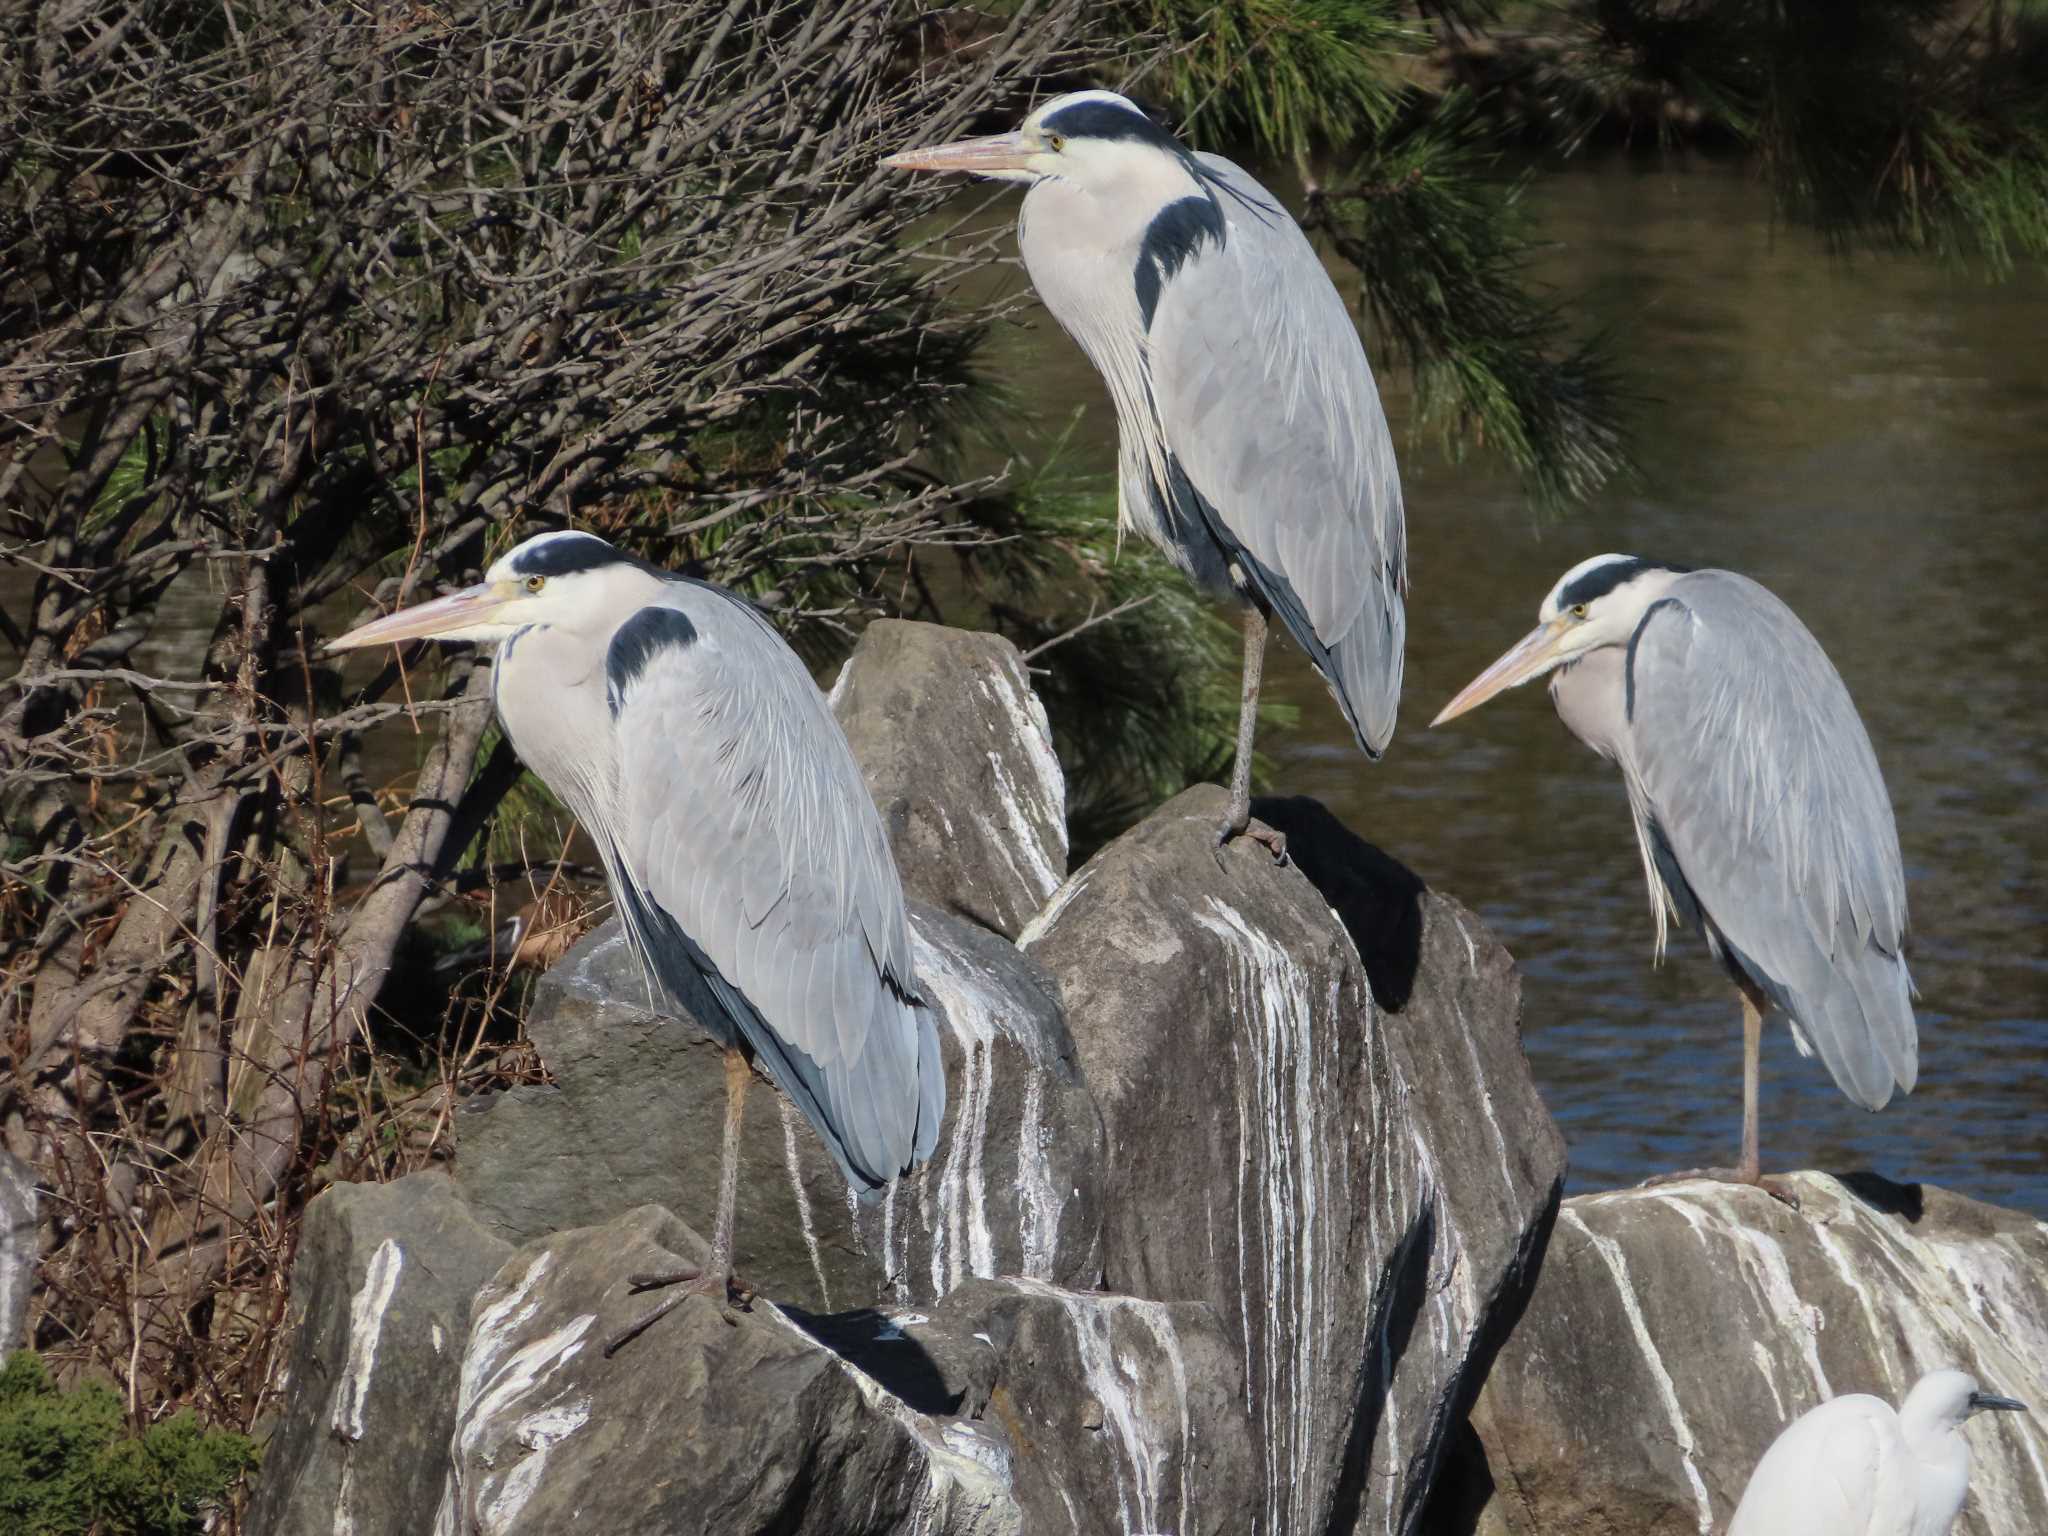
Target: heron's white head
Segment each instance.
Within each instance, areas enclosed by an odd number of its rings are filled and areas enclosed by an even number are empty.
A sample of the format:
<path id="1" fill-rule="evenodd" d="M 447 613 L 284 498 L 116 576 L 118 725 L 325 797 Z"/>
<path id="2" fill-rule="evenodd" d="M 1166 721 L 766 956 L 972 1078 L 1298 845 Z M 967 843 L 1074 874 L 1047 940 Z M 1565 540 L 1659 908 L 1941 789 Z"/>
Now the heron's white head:
<path id="1" fill-rule="evenodd" d="M 1149 180 L 1163 176 L 1174 180 L 1184 196 L 1191 156 L 1175 138 L 1126 97 L 1103 89 L 1061 95 L 1039 107 L 1013 132 L 900 151 L 882 160 L 884 168 L 966 174 L 1027 183 L 1058 179 L 1093 191 L 1141 192 Z"/>
<path id="2" fill-rule="evenodd" d="M 1958 1369 L 1940 1369 L 1926 1375 L 1913 1387 L 1899 1409 L 1901 1427 L 1911 1444 L 1957 1428 L 1980 1411 L 2025 1411 L 2025 1405 L 2013 1399 L 1984 1391 L 1974 1377 Z"/>
<path id="3" fill-rule="evenodd" d="M 365 624 L 328 643 L 330 652 L 424 639 L 482 642 L 502 640 L 523 629 L 539 625 L 595 634 L 608 630 L 645 603 L 666 574 L 590 534 L 564 530 L 527 539 L 495 562 L 478 585 L 396 612 Z"/>
<path id="4" fill-rule="evenodd" d="M 1497 694 L 1572 663 L 1596 649 L 1627 645 L 1647 611 L 1687 569 L 1610 552 L 1581 562 L 1566 572 L 1541 602 L 1538 627 L 1488 667 L 1444 707 L 1431 725 L 1438 725 L 1474 709 Z"/>

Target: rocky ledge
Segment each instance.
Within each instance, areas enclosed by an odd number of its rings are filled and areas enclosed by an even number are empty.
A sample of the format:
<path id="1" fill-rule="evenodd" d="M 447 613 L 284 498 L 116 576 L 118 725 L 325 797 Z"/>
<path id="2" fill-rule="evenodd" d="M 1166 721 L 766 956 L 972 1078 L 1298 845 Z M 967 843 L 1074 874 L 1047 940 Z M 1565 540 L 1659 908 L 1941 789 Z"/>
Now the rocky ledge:
<path id="1" fill-rule="evenodd" d="M 833 697 L 884 813 L 909 894 L 919 977 L 941 1016 L 950 1098 L 936 1157 L 873 1204 L 853 1202 L 807 1125 L 765 1093 L 754 1096 L 743 1142 L 737 1264 L 758 1300 L 734 1315 L 695 1299 L 608 1360 L 601 1343 L 647 1308 L 626 1278 L 700 1253 L 709 1223 L 724 1099 L 721 1062 L 694 1024 L 655 1015 L 615 928 L 592 934 L 542 981 L 527 1027 L 552 1080 L 464 1107 L 450 1174 L 329 1190 L 310 1207 L 291 1293 L 296 1349 L 249 1528 L 268 1533 L 778 1532 L 1119 1533 L 1661 1532 L 1712 1528 L 1768 1435 L 1831 1377 L 1837 1389 L 1887 1386 L 1938 1351 L 2025 1395 L 2032 1380 L 1986 1351 L 1997 1333 L 2041 1360 L 2043 1230 L 1994 1212 L 1995 1236 L 1887 1238 L 1905 1217 L 1860 1193 L 1817 1182 L 1797 1217 L 1707 1190 L 1558 1203 L 1565 1156 L 1522 1058 L 1513 963 L 1474 917 L 1306 801 L 1260 801 L 1256 813 L 1288 834 L 1293 862 L 1279 867 L 1256 844 L 1214 849 L 1221 792 L 1189 790 L 1067 877 L 1060 774 L 1018 656 L 995 638 L 893 623 L 869 631 Z M 1805 1294 L 1794 1242 L 1797 1227 L 1815 1255 L 1862 1242 L 1887 1265 L 1845 1301 Z M 1980 1503 L 2043 1530 L 2037 1439 Z M 1849 1308 L 1823 1348 L 1787 1298 Z M 1946 1296 L 1980 1322 L 1935 1325 L 1903 1321 Z M 1834 1355 L 1858 1327 L 1872 1343 Z"/>

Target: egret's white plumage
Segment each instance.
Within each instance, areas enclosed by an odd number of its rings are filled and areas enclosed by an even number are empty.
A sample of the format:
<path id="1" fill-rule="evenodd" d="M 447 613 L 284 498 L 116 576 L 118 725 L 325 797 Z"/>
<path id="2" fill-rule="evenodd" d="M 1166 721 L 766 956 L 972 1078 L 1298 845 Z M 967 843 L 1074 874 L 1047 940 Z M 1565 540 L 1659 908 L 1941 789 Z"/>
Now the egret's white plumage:
<path id="1" fill-rule="evenodd" d="M 1982 1409 L 2019 1410 L 2021 1404 L 1983 1392 L 1973 1378 L 1958 1370 L 1937 1370 L 1919 1380 L 1897 1411 L 1878 1397 L 1856 1394 L 1832 1399 L 1795 1420 L 1769 1448 L 1754 1471 L 1728 1531 L 1728 1536 L 1945 1536 L 1966 1500 L 1970 1455 L 1962 1425 Z"/>

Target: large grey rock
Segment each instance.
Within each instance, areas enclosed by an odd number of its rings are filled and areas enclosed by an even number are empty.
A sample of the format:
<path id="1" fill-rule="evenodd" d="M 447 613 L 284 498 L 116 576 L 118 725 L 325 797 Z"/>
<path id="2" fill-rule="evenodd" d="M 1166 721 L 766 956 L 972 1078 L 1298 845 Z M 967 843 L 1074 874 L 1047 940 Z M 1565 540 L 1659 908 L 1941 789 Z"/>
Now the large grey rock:
<path id="1" fill-rule="evenodd" d="M 481 1228 L 443 1173 L 425 1171 L 385 1185 L 341 1184 L 322 1193 L 307 1209 L 292 1280 L 291 1319 L 296 1334 L 284 1393 L 284 1415 L 266 1447 L 248 1526 L 258 1536 L 416 1536 L 430 1524 L 439 1499 L 472 1298 L 510 1254 L 509 1244 Z"/>
<path id="2" fill-rule="evenodd" d="M 1803 1173 L 1790 1179 L 1801 1201 L 1797 1212 L 1759 1191 L 1701 1182 L 1578 1197 L 1565 1202 L 1528 1312 L 1498 1358 L 1472 1419 L 1482 1450 L 1469 1464 L 1474 1484 L 1493 1493 L 1482 1513 L 1438 1528 L 1526 1536 L 1579 1532 L 1649 1536 L 1722 1530 L 1764 1450 L 1790 1420 L 1831 1396 L 1866 1391 L 1895 1402 L 1924 1371 L 1954 1364 L 2035 1408 L 2034 1414 L 1983 1414 L 1967 1427 L 1975 1468 L 1957 1536 L 2016 1536 L 2048 1530 L 2048 1256 L 2048 1225 L 1933 1188 Z"/>
<path id="3" fill-rule="evenodd" d="M 1032 691 L 1021 654 L 1002 636 L 886 619 L 868 626 L 830 695 L 882 815 L 906 890 L 911 896 L 1013 939 L 1066 873 L 1065 786 L 1044 709 Z"/>
<path id="4" fill-rule="evenodd" d="M 651 1207 L 625 1213 L 601 1228 L 567 1232 L 521 1249 L 480 1295 L 461 1360 L 459 1405 L 435 1536 L 548 1536 L 575 1528 L 622 1536 L 747 1535 L 758 1532 L 822 1536 L 1014 1536 L 1025 1528 L 1009 1491 L 1003 1444 L 964 1421 L 941 1421 L 918 1411 L 764 1302 L 726 1321 L 710 1301 L 694 1297 L 608 1360 L 602 1343 L 650 1306 L 626 1286 L 627 1275 L 703 1259 L 703 1240 L 665 1212 Z M 919 1346 L 900 1337 L 874 1346 L 914 1357 Z"/>
<path id="5" fill-rule="evenodd" d="M 946 1297 L 929 1318 L 933 1335 L 986 1343 L 994 1379 L 974 1415 L 1007 1446 L 1012 1492 L 1031 1533 L 1174 1532 L 1186 1536 L 1240 1536 L 1257 1528 L 1257 1478 L 1251 1419 L 1245 1411 L 1241 1360 L 1226 1328 L 1210 1306 L 1070 1291 L 1033 1280 L 973 1281 Z M 921 1340 L 927 1332 L 912 1325 L 904 1331 Z"/>
<path id="6" fill-rule="evenodd" d="M 785 1099 L 764 1087 L 749 1095 L 735 1228 L 737 1273 L 767 1297 L 815 1310 L 848 1309 L 881 1299 L 930 1300 L 972 1275 L 1016 1274 L 1069 1284 L 1090 1284 L 1098 1271 L 1102 1128 L 1045 977 L 1007 941 L 930 908 L 913 906 L 913 942 L 919 984 L 940 1011 L 949 1101 L 936 1157 L 871 1204 L 858 1204 L 811 1128 Z M 458 1119 L 456 1177 L 486 1223 L 513 1242 L 589 1224 L 643 1204 L 662 1204 L 703 1231 L 712 1227 L 725 1102 L 722 1055 L 696 1023 L 651 1013 L 642 976 L 614 922 L 586 938 L 539 984 L 526 1027 L 554 1083 L 516 1089 L 467 1110 Z"/>
<path id="7" fill-rule="evenodd" d="M 0 1360 L 26 1342 L 25 1333 L 38 1256 L 37 1185 L 34 1169 L 4 1149 L 0 1149 Z"/>
<path id="8" fill-rule="evenodd" d="M 1189 791 L 1107 847 L 1065 885 L 1024 936 L 1025 950 L 1053 976 L 1108 1134 L 1109 1190 L 1102 1240 L 1109 1290 L 1210 1304 L 1249 1366 L 1246 1393 L 1260 1455 L 1253 1495 L 1258 1530 L 1394 1532 L 1414 1528 L 1440 1458 L 1527 1292 L 1561 1184 L 1564 1152 L 1518 1048 L 1518 985 L 1509 959 L 1471 915 L 1350 835 L 1311 802 L 1261 802 L 1256 814 L 1287 833 L 1296 864 L 1280 867 L 1255 843 L 1214 850 L 1224 796 L 1209 786 Z"/>

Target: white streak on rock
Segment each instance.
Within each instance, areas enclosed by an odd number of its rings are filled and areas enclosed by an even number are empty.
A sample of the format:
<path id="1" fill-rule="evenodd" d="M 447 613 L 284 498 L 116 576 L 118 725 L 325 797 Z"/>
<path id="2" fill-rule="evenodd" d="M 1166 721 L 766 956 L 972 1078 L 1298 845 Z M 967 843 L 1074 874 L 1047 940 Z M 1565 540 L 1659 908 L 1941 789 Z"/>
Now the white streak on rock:
<path id="1" fill-rule="evenodd" d="M 1053 1277 L 1061 1218 L 1067 1201 L 1053 1181 L 1045 1144 L 1047 1133 L 1043 1125 L 1043 1078 L 1035 1070 L 1026 1076 L 1020 1116 L 1017 1167 L 1020 1217 L 1021 1273 L 1028 1277 L 1049 1280 Z"/>
<path id="2" fill-rule="evenodd" d="M 799 1216 L 800 1228 L 817 1284 L 824 1311 L 831 1311 L 831 1299 L 808 1195 L 803 1183 L 796 1130 L 796 1110 L 787 1095 L 777 1094 L 781 1114 L 786 1168 Z"/>
<path id="3" fill-rule="evenodd" d="M 1711 1501 L 1697 1464 L 1697 1448 L 1675 1387 L 1641 1313 L 1619 1244 L 1613 1238 L 1594 1232 L 1577 1211 L 1566 1207 L 1560 1215 L 1578 1228 L 1609 1270 L 1641 1354 L 1659 1388 L 1688 1483 L 1693 1491 L 1701 1536 L 1711 1536 L 1713 1525 Z"/>
<path id="4" fill-rule="evenodd" d="M 363 1415 L 384 1322 L 404 1264 L 403 1252 L 394 1239 L 385 1238 L 372 1253 L 363 1283 L 351 1299 L 348 1355 L 334 1395 L 330 1418 L 331 1429 L 348 1442 L 360 1441 L 365 1431 Z"/>
<path id="5" fill-rule="evenodd" d="M 1017 940 L 1019 949 L 1027 949 L 1040 938 L 1066 907 L 1088 884 L 1091 871 L 1085 867 L 1061 884 L 1040 911 L 1026 923 Z"/>
<path id="6" fill-rule="evenodd" d="M 1163 1498 L 1170 1475 L 1177 1470 L 1179 1516 L 1184 1522 L 1189 1516 L 1188 1466 L 1192 1437 L 1185 1362 L 1171 1316 L 1160 1302 L 1140 1298 L 1077 1293 L 1039 1281 L 1019 1280 L 1018 1289 L 1057 1301 L 1069 1320 L 1086 1386 L 1103 1408 L 1104 1428 L 1109 1432 L 1121 1530 L 1131 1535 L 1162 1530 Z M 1152 1378 L 1151 1363 L 1130 1351 L 1127 1334 L 1120 1344 L 1119 1325 L 1125 1318 L 1142 1326 L 1165 1362 L 1176 1422 L 1169 1432 L 1154 1404 L 1158 1385 Z"/>
<path id="7" fill-rule="evenodd" d="M 1230 1003 L 1245 1045 L 1236 1070 L 1241 1156 L 1248 1184 L 1240 1196 L 1240 1222 L 1249 1205 L 1264 1266 L 1255 1277 L 1244 1276 L 1245 1234 L 1240 1234 L 1240 1295 L 1253 1291 L 1264 1302 L 1257 1349 L 1250 1348 L 1253 1328 L 1247 1311 L 1247 1394 L 1264 1448 L 1266 1506 L 1261 1529 L 1280 1533 L 1300 1528 L 1308 1512 L 1321 1507 L 1325 1466 L 1316 1456 L 1314 1420 L 1323 1392 L 1322 1368 L 1335 1307 L 1336 1257 L 1328 1222 L 1333 1148 L 1319 1113 L 1319 1101 L 1330 1097 L 1328 1072 L 1336 1041 L 1316 1039 L 1316 1009 L 1308 974 L 1293 956 L 1224 903 L 1209 896 L 1194 922 L 1225 945 L 1232 957 Z"/>
<path id="8" fill-rule="evenodd" d="M 555 1370 L 579 1353 L 596 1316 L 586 1313 L 550 1333 L 514 1347 L 522 1331 L 540 1311 L 536 1288 L 551 1266 L 553 1255 L 543 1251 L 501 1295 L 495 1282 L 481 1293 L 461 1365 L 455 1426 L 450 1448 L 450 1467 L 434 1529 L 437 1536 L 502 1536 L 537 1485 L 540 1464 L 515 1479 L 511 1473 L 546 1459 L 546 1450 L 535 1450 L 511 1468 L 498 1468 L 486 1451 L 498 1425 L 534 1395 Z"/>

